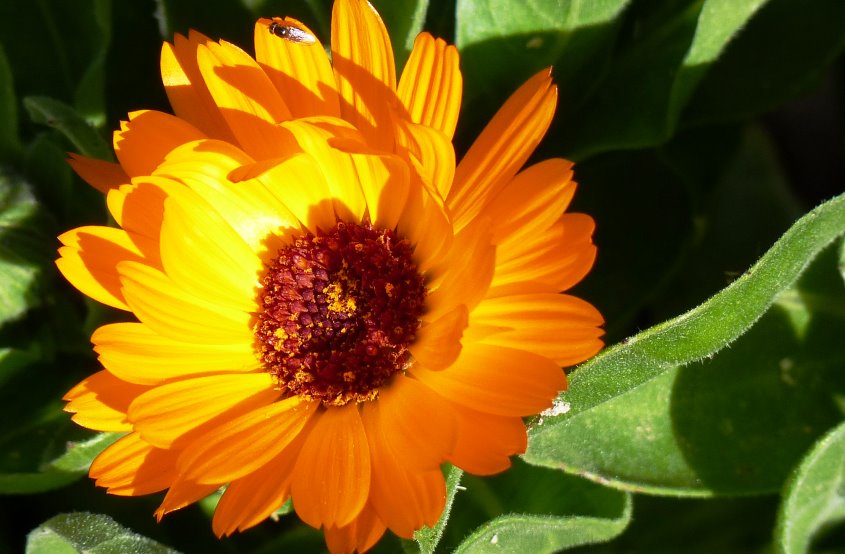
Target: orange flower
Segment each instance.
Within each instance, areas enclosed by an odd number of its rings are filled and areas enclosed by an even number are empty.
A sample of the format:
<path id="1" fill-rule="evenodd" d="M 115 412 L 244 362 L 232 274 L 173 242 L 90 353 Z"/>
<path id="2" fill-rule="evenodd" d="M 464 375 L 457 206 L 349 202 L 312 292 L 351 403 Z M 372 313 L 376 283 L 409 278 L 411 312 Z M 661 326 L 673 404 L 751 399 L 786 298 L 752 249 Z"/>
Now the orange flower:
<path id="1" fill-rule="evenodd" d="M 135 112 L 114 136 L 118 165 L 75 156 L 71 164 L 88 182 L 107 193 L 108 207 L 120 228 L 82 227 L 63 234 L 58 267 L 70 282 L 94 300 L 132 313 L 139 321 L 104 325 L 91 337 L 104 369 L 80 383 L 66 395 L 74 420 L 90 429 L 128 433 L 95 459 L 89 474 L 115 495 L 140 495 L 167 490 L 158 518 L 225 487 L 213 519 L 213 531 L 222 536 L 259 524 L 290 497 L 301 520 L 324 531 L 332 552 L 366 551 L 388 528 L 403 538 L 437 521 L 446 499 L 441 464 L 447 461 L 477 475 L 503 471 L 527 445 L 523 418 L 546 409 L 567 382 L 561 366 L 579 363 L 601 348 L 601 315 L 587 302 L 559 293 L 577 283 L 593 265 L 592 218 L 564 212 L 575 191 L 570 162 L 553 158 L 519 171 L 549 126 L 557 98 L 548 70 L 535 75 L 507 101 L 456 168 L 451 142 L 460 106 L 461 80 L 455 48 L 422 33 L 397 86 L 389 38 L 377 13 L 363 0 L 337 0 L 332 18 L 332 62 L 308 29 L 292 19 L 258 20 L 255 29 L 255 59 L 227 42 L 214 42 L 195 32 L 162 47 L 162 77 L 176 116 L 152 111 Z"/>

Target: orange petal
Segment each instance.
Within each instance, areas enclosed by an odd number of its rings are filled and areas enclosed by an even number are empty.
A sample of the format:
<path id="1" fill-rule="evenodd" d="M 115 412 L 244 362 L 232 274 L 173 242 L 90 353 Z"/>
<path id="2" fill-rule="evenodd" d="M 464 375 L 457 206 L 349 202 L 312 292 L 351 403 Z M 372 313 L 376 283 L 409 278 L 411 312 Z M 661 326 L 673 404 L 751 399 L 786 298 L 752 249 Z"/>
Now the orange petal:
<path id="1" fill-rule="evenodd" d="M 373 475 L 371 487 L 371 502 L 380 520 L 393 532 L 403 538 L 412 539 L 415 531 L 425 525 L 432 527 L 436 524 L 445 504 L 446 492 L 444 478 L 439 468 L 422 471 L 407 468 L 382 445 L 376 441 L 370 444 L 373 467 Z"/>
<path id="2" fill-rule="evenodd" d="M 525 416 L 535 414 L 549 407 L 559 391 L 566 387 L 566 376 L 557 364 L 545 357 L 526 351 L 476 343 L 465 344 L 457 361 L 447 370 L 433 371 L 417 366 L 411 368 L 412 374 L 439 394 L 455 403 L 483 412 L 507 416 Z"/>
<path id="3" fill-rule="evenodd" d="M 574 195 L 576 185 L 571 179 L 573 174 L 571 162 L 561 159 L 548 159 L 529 167 L 520 173 L 504 187 L 500 194 L 489 203 L 485 211 L 493 223 L 493 241 L 498 244 L 506 240 L 520 241 L 524 237 L 544 231 L 558 221 Z"/>
<path id="4" fill-rule="evenodd" d="M 527 435 L 525 425 L 520 417 L 509 417 L 480 412 L 455 404 L 454 408 L 456 413 L 459 429 L 457 442 L 453 452 L 448 458 L 451 463 L 474 475 L 491 475 L 505 470 L 511 466 L 510 456 L 523 453 L 527 445 Z"/>
<path id="5" fill-rule="evenodd" d="M 457 49 L 441 39 L 436 39 L 424 32 L 417 36 L 409 58 L 402 73 L 398 87 L 398 96 L 410 115 L 412 121 L 441 131 L 451 140 L 454 134 L 461 106 L 462 88 L 462 77 L 459 67 L 459 57 Z"/>
<path id="6" fill-rule="evenodd" d="M 182 480 L 177 478 L 171 485 L 162 503 L 155 513 L 156 518 L 160 521 L 164 515 L 171 512 L 182 508 L 200 500 L 208 496 L 218 490 L 223 483 L 208 485 L 204 485 Z"/>
<path id="7" fill-rule="evenodd" d="M 142 323 L 127 323 L 108 324 L 97 329 L 91 338 L 100 361 L 111 373 L 128 382 L 149 385 L 155 385 L 167 380 L 217 373 L 251 372 L 260 368 L 261 364 L 252 349 L 243 345 L 194 344 L 173 340 L 155 333 Z"/>
<path id="8" fill-rule="evenodd" d="M 290 109 L 293 118 L 297 118 L 321 115 L 340 117 L 339 101 L 331 65 L 322 44 L 316 39 L 310 43 L 298 43 L 277 37 L 269 31 L 270 19 L 262 18 L 255 23 L 254 36 L 256 59 L 273 83 L 285 103 Z M 293 18 L 274 18 L 274 22 L 285 25 L 292 25 L 314 36 L 310 29 Z"/>
<path id="9" fill-rule="evenodd" d="M 252 410 L 215 428 L 189 445 L 178 460 L 179 474 L 196 483 L 211 483 L 232 481 L 259 469 L 276 457 L 297 437 L 314 414 L 319 402 L 305 401 L 298 397 L 290 397 Z"/>
<path id="10" fill-rule="evenodd" d="M 109 227 L 86 226 L 71 230 L 57 237 L 65 245 L 58 250 L 60 257 L 56 262 L 57 267 L 69 282 L 86 295 L 104 304 L 123 310 L 129 310 L 124 296 L 116 267 L 118 263 L 126 260 L 143 261 L 144 257 L 125 231 Z"/>
<path id="11" fill-rule="evenodd" d="M 378 400 L 365 405 L 363 415 L 369 441 L 385 444 L 400 465 L 415 470 L 438 469 L 452 449 L 456 438 L 456 424 L 450 404 L 427 387 L 415 380 L 398 374 L 389 386 L 380 388 Z"/>
<path id="12" fill-rule="evenodd" d="M 290 119 L 291 113 L 267 76 L 254 59 L 234 45 L 221 40 L 221 44 L 209 43 L 198 46 L 197 57 L 199 69 L 211 94 L 223 117 L 243 150 L 257 160 L 276 157 L 282 154 L 277 146 L 283 141 L 282 134 L 276 127 L 276 123 Z"/>
<path id="13" fill-rule="evenodd" d="M 349 404 L 343 407 L 331 407 L 317 414 L 317 419 L 305 442 L 294 470 L 292 485 L 292 495 L 296 512 L 303 521 L 314 527 L 342 527 L 352 522 L 364 507 L 370 490 L 371 468 L 366 433 L 356 405 Z"/>
<path id="14" fill-rule="evenodd" d="M 426 319 L 437 319 L 463 303 L 470 312 L 474 307 L 486 294 L 494 274 L 497 253 L 494 245 L 490 242 L 491 238 L 488 226 L 479 223 L 456 236 L 452 244 L 449 255 L 442 264 L 444 268 L 442 279 L 432 284 L 430 293 L 426 301 L 428 308 Z"/>
<path id="15" fill-rule="evenodd" d="M 127 421 L 126 416 L 130 404 L 135 398 L 149 388 L 124 382 L 107 371 L 99 371 L 82 381 L 65 394 L 64 399 L 69 401 L 63 410 L 75 414 L 72 418 L 76 423 L 90 429 L 101 431 L 123 432 L 132 430 L 132 425 Z"/>
<path id="16" fill-rule="evenodd" d="M 557 292 L 568 289 L 579 281 L 587 274 L 595 259 L 596 249 L 592 242 L 593 218 L 583 214 L 564 214 L 560 221 L 545 231 L 505 241 L 498 246 L 496 269 L 487 295 L 491 297 L 538 292 Z"/>
<path id="17" fill-rule="evenodd" d="M 95 479 L 98 486 L 106 487 L 109 493 L 119 495 L 135 496 L 153 493 L 167 488 L 175 477 L 174 453 L 156 448 L 142 440 L 138 433 L 130 433 L 111 445 L 94 459 L 89 472 L 90 476 Z"/>
<path id="18" fill-rule="evenodd" d="M 446 197 L 452 185 L 455 169 L 455 154 L 451 140 L 439 130 L 408 122 L 399 122 L 396 128 L 396 139 L 406 151 L 412 165 L 426 184 L 435 190 L 441 198 Z"/>
<path id="19" fill-rule="evenodd" d="M 294 467 L 302 441 L 299 436 L 277 456 L 256 471 L 231 482 L 217 505 L 212 523 L 213 530 L 218 537 L 230 535 L 237 531 L 243 531 L 260 523 L 280 507 L 290 497 L 290 483 Z"/>
<path id="20" fill-rule="evenodd" d="M 537 74 L 518 89 L 506 102 L 478 137 L 457 167 L 453 186 L 446 201 L 453 212 L 456 229 L 460 230 L 471 222 L 484 207 L 519 170 L 536 147 L 548 128 L 554 114 L 558 90 L 551 82 L 550 71 L 546 69 Z"/>
<path id="21" fill-rule="evenodd" d="M 205 84 L 197 63 L 197 50 L 200 44 L 211 42 L 209 38 L 202 34 L 192 30 L 187 38 L 179 34 L 175 36 L 174 45 L 164 42 L 161 54 L 161 68 L 162 80 L 170 103 L 176 115 L 203 131 L 207 136 L 231 142 L 235 140 Z"/>
<path id="22" fill-rule="evenodd" d="M 367 504 L 361 512 L 358 517 L 349 524 L 342 527 L 325 527 L 324 533 L 327 546 L 330 552 L 334 554 L 358 552 L 363 553 L 375 545 L 382 536 L 386 529 L 384 524 L 379 518 L 371 506 Z"/>
<path id="23" fill-rule="evenodd" d="M 394 58 L 389 36 L 379 15 L 366 0 L 338 0 L 333 5 L 331 32 L 332 62 L 337 86 L 341 99 L 340 105 L 343 118 L 349 121 L 367 137 L 369 143 L 385 151 L 393 151 L 392 112 L 398 104 L 395 92 L 396 83 Z"/>
<path id="24" fill-rule="evenodd" d="M 432 370 L 440 370 L 449 367 L 457 358 L 461 350 L 461 336 L 468 323 L 468 312 L 465 305 L 459 305 L 438 319 L 428 323 L 423 323 L 418 332 L 416 340 L 409 349 L 415 361 Z"/>
<path id="25" fill-rule="evenodd" d="M 112 189 L 129 182 L 129 177 L 124 170 L 119 164 L 87 157 L 72 153 L 70 153 L 68 163 L 75 172 L 84 180 L 89 184 L 101 192 L 106 193 Z"/>
<path id="26" fill-rule="evenodd" d="M 128 175 L 133 177 L 151 174 L 173 148 L 182 144 L 206 137 L 203 133 L 185 121 L 172 115 L 156 111 L 147 110 L 129 113 L 129 122 L 121 121 L 121 130 L 114 133 L 114 146 L 116 155 L 121 165 Z"/>
<path id="27" fill-rule="evenodd" d="M 250 314 L 200 299 L 177 287 L 169 277 L 157 269 L 132 261 L 118 264 L 118 271 L 127 303 L 138 318 L 155 332 L 171 339 L 191 343 L 212 344 L 251 345 L 254 338 L 250 325 Z"/>
<path id="28" fill-rule="evenodd" d="M 162 448 L 169 448 L 184 435 L 206 424 L 214 425 L 230 420 L 258 407 L 268 404 L 279 396 L 275 390 L 272 375 L 262 372 L 247 374 L 227 374 L 204 376 L 177 381 L 158 386 L 139 396 L 132 402 L 127 416 L 146 442 Z"/>
<path id="29" fill-rule="evenodd" d="M 603 344 L 599 338 L 603 333 L 599 326 L 604 323 L 601 315 L 591 304 L 572 296 L 557 294 L 532 294 L 484 299 L 472 313 L 473 324 L 489 325 L 505 329 L 482 340 L 486 343 L 512 348 L 521 348 L 550 358 L 560 365 L 574 365 L 590 357 L 600 350 Z"/>

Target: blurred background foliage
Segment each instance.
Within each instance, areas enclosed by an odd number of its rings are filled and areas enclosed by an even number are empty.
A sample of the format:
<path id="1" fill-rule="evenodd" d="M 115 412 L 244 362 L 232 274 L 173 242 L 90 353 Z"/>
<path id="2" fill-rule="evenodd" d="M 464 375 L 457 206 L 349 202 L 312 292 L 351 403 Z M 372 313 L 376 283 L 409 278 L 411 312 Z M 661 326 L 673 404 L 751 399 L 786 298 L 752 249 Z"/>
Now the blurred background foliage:
<path id="1" fill-rule="evenodd" d="M 845 180 L 845 26 L 845 3 L 838 0 L 475 0 L 373 0 L 389 28 L 400 68 L 417 33 L 424 29 L 459 45 L 464 77 L 464 102 L 455 146 L 459 156 L 517 85 L 545 66 L 553 66 L 561 97 L 555 121 L 535 157 L 574 158 L 580 187 L 573 207 L 596 218 L 599 256 L 594 270 L 576 292 L 599 307 L 607 319 L 608 351 L 578 369 L 555 411 L 534 420 L 529 451 L 509 472 L 484 480 L 449 470 L 453 505 L 446 526 L 420 536 L 417 543 L 385 538 L 377 551 L 543 552 L 570 548 L 603 552 L 765 552 L 840 551 L 845 541 L 845 301 L 842 236 L 845 231 L 845 202 L 840 196 L 796 223 L 803 214 L 843 191 Z M 331 0 L 127 0 L 5 0 L 0 9 L 0 551 L 63 552 L 95 547 L 97 552 L 266 552 L 324 549 L 320 534 L 284 515 L 244 534 L 218 542 L 208 525 L 214 498 L 154 522 L 156 498 L 111 498 L 83 476 L 90 461 L 113 437 L 93 435 L 73 425 L 62 411 L 61 394 L 98 367 L 87 338 L 96 326 L 121 316 L 83 298 L 60 279 L 53 265 L 58 234 L 72 227 L 107 222 L 103 198 L 74 175 L 64 161 L 68 151 L 109 159 L 111 132 L 132 109 L 169 109 L 158 73 L 160 43 L 192 28 L 250 49 L 257 16 L 297 16 L 328 43 Z"/>

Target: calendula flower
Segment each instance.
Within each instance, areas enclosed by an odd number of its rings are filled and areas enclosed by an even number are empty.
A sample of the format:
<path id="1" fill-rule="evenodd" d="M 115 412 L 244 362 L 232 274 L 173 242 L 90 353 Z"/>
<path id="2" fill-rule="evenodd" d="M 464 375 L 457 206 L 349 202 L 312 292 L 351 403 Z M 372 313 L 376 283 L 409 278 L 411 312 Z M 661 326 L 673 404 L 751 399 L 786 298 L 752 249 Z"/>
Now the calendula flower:
<path id="1" fill-rule="evenodd" d="M 260 523 L 290 498 L 300 519 L 324 532 L 332 552 L 367 550 L 388 528 L 403 538 L 437 521 L 445 502 L 444 461 L 480 475 L 503 471 L 526 446 L 525 417 L 546 409 L 567 383 L 562 367 L 582 361 L 601 348 L 601 315 L 587 302 L 561 293 L 584 277 L 595 257 L 590 216 L 564 212 L 575 190 L 570 162 L 554 158 L 520 170 L 550 124 L 557 94 L 548 70 L 535 75 L 506 102 L 457 166 L 451 143 L 462 96 L 456 48 L 422 33 L 397 84 L 389 38 L 377 13 L 363 0 L 337 0 L 333 10 L 331 62 L 311 31 L 293 19 L 260 19 L 255 26 L 255 59 L 235 46 L 193 32 L 162 47 L 162 77 L 175 115 L 151 111 L 133 112 L 114 137 L 118 165 L 75 156 L 71 163 L 80 175 L 107 194 L 108 207 L 119 227 L 82 227 L 63 234 L 58 267 L 70 282 L 94 300 L 131 313 L 138 321 L 108 324 L 91 337 L 104 369 L 81 382 L 65 396 L 75 421 L 90 429 L 127 433 L 95 459 L 89 474 L 115 495 L 142 495 L 166 490 L 158 518 L 224 488 L 211 525 L 221 537 Z"/>

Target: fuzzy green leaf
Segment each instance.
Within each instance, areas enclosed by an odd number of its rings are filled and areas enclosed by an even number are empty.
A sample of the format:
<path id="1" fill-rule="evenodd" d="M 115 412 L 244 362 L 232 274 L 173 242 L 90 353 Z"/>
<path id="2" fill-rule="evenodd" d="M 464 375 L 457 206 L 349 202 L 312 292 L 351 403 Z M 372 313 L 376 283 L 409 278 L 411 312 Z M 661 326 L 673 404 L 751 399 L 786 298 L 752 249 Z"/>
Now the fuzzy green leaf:
<path id="1" fill-rule="evenodd" d="M 47 521 L 27 535 L 26 554 L 176 554 L 176 551 L 148 538 L 139 535 L 120 525 L 107 515 L 79 512 L 58 515 Z"/>
<path id="2" fill-rule="evenodd" d="M 799 220 L 751 269 L 705 303 L 683 315 L 647 330 L 603 352 L 573 372 L 570 389 L 559 398 L 562 413 L 547 418 L 532 429 L 525 459 L 530 463 L 549 467 L 580 468 L 583 473 L 590 473 L 584 460 L 574 461 L 579 449 L 563 447 L 570 444 L 572 430 L 597 438 L 596 426 L 601 424 L 612 436 L 615 427 L 621 434 L 634 429 L 640 432 L 627 441 L 655 448 L 646 441 L 652 433 L 657 438 L 670 436 L 676 431 L 672 418 L 659 412 L 669 399 L 659 397 L 673 389 L 661 385 L 661 379 L 671 384 L 673 377 L 665 373 L 715 354 L 748 330 L 798 277 L 808 264 L 827 244 L 845 232 L 845 194 L 820 206 Z M 656 485 L 670 487 L 679 495 L 688 487 L 706 487 L 699 483 L 673 482 L 671 473 L 657 476 Z M 596 463 L 603 466 L 608 458 L 630 456 L 628 449 L 617 447 L 594 451 Z M 678 457 L 677 453 L 664 458 L 664 462 L 683 469 L 687 459 Z M 625 411 L 629 402 L 643 411 L 630 410 L 630 416 Z M 659 423 L 664 429 L 649 428 L 651 422 Z M 636 426 L 638 417 L 644 417 L 644 425 Z M 701 368 L 692 366 L 684 369 L 691 372 Z M 620 481 L 627 482 L 634 480 L 622 476 Z M 664 468 L 657 466 L 654 471 L 659 474 Z M 606 424 L 616 420 L 620 426 Z M 783 353 L 773 348 L 774 356 Z M 668 453 L 673 451 L 663 443 Z"/>
<path id="3" fill-rule="evenodd" d="M 830 432 L 809 452 L 795 472 L 784 491 L 784 501 L 780 509 L 775 537 L 780 551 L 789 554 L 797 554 L 809 551 L 814 535 L 838 523 L 845 521 L 845 424 L 841 424 Z"/>
<path id="4" fill-rule="evenodd" d="M 433 528 L 425 527 L 416 532 L 414 538 L 417 548 L 409 541 L 403 541 L 403 547 L 406 552 L 418 552 L 421 554 L 432 554 L 435 550 L 442 537 L 445 528 L 448 522 L 455 496 L 459 488 L 463 471 L 457 467 L 449 465 L 446 471 L 446 483 L 447 495 L 445 507 L 437 523 Z"/>

